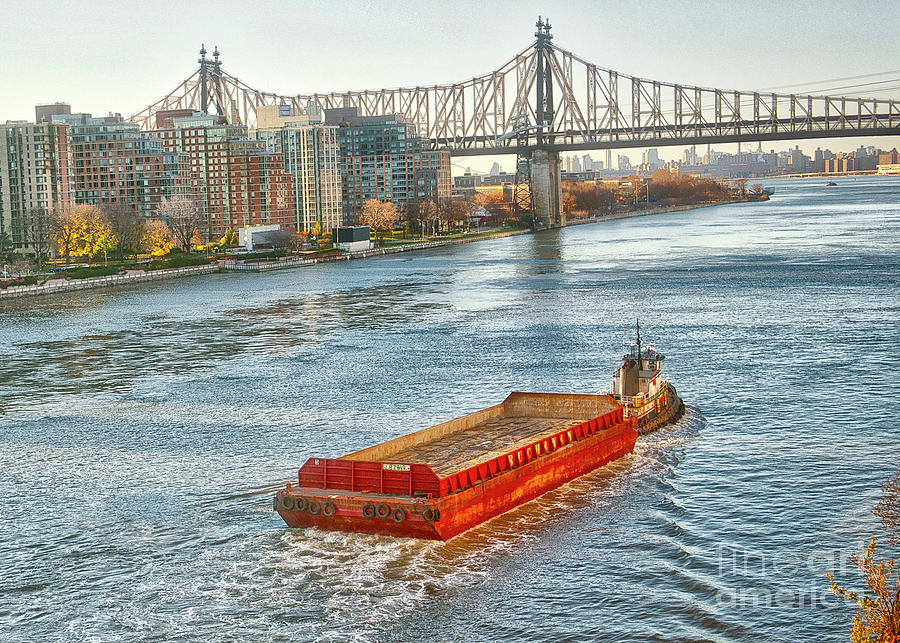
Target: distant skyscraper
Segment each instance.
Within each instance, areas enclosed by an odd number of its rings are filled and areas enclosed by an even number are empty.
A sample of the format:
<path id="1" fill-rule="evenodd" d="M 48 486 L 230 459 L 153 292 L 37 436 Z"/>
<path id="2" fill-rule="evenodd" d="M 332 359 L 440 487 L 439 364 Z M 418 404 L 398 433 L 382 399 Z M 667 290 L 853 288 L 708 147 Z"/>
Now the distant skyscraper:
<path id="1" fill-rule="evenodd" d="M 594 162 L 592 158 L 589 154 L 582 155 L 582 168 L 584 172 L 589 172 L 594 170 Z"/>
<path id="2" fill-rule="evenodd" d="M 500 165 L 496 162 L 494 162 L 491 167 L 489 174 L 491 176 L 495 176 L 500 174 L 502 170 L 501 169 Z"/>
<path id="3" fill-rule="evenodd" d="M 571 157 L 572 165 L 572 172 L 578 173 L 582 172 L 582 168 L 580 160 L 577 156 Z"/>
<path id="4" fill-rule="evenodd" d="M 642 156 L 642 164 L 649 165 L 652 169 L 656 169 L 662 165 L 660 161 L 657 148 L 652 148 L 645 151 Z"/>

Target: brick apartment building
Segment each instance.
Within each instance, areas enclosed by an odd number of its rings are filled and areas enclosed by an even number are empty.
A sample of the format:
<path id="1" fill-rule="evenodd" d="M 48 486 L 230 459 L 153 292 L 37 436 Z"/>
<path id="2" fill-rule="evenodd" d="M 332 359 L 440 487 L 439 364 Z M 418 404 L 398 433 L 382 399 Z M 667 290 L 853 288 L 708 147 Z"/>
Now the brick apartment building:
<path id="1" fill-rule="evenodd" d="M 284 171 L 282 156 L 267 151 L 264 141 L 249 139 L 247 127 L 227 124 L 223 117 L 179 110 L 174 112 L 161 112 L 157 114 L 158 129 L 152 133 L 162 142 L 166 151 L 181 155 L 188 178 L 188 194 L 197 201 L 201 211 L 200 237 L 205 241 L 215 240 L 223 235 L 226 229 L 266 223 L 279 223 L 290 229 L 294 229 L 293 200 L 291 193 L 291 176 Z"/>

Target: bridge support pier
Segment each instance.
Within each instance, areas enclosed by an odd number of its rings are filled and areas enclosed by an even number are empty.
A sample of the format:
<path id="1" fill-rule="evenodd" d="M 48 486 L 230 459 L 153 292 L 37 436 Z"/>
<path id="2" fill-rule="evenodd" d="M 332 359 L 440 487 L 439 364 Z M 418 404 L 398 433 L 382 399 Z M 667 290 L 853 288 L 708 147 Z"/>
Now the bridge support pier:
<path id="1" fill-rule="evenodd" d="M 562 227 L 566 225 L 565 217 L 561 207 L 561 180 L 559 158 L 559 152 L 540 149 L 533 149 L 531 163 L 531 195 L 535 220 L 534 224 L 535 228 Z"/>

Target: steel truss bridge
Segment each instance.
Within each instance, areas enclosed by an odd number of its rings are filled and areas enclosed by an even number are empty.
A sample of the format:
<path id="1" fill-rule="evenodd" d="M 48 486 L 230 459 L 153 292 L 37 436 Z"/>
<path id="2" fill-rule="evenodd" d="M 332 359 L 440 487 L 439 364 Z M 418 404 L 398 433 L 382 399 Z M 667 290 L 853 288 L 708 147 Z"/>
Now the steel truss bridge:
<path id="1" fill-rule="evenodd" d="M 298 113 L 321 114 L 323 109 L 357 106 L 361 115 L 399 114 L 417 124 L 420 135 L 429 139 L 433 147 L 449 149 L 454 156 L 513 153 L 526 140 L 514 134 L 526 120 L 532 127 L 526 138 L 530 146 L 555 151 L 882 135 L 900 135 L 900 100 L 769 93 L 718 89 L 644 79 L 595 65 L 553 43 L 549 22 L 539 21 L 535 41 L 495 71 L 455 84 L 403 88 L 288 95 L 260 91 L 222 69 L 218 49 L 210 60 L 202 48 L 199 68 L 171 92 L 132 117 L 145 131 L 154 128 L 154 115 L 158 110 L 187 109 L 218 112 L 231 123 L 255 126 L 257 108 L 267 105 L 289 105 Z"/>
<path id="2" fill-rule="evenodd" d="M 230 123 L 254 127 L 259 107 L 285 104 L 296 114 L 320 117 L 327 108 L 356 107 L 362 116 L 397 114 L 416 124 L 420 136 L 427 138 L 434 149 L 447 149 L 456 156 L 517 153 L 515 207 L 531 211 L 536 227 L 566 225 L 561 206 L 559 152 L 567 150 L 585 150 L 881 135 L 900 135 L 900 100 L 838 97 L 726 90 L 643 79 L 596 65 L 554 44 L 550 23 L 539 18 L 534 42 L 495 71 L 454 84 L 403 88 L 288 95 L 259 91 L 223 70 L 217 48 L 209 60 L 201 47 L 198 69 L 173 91 L 132 117 L 145 130 L 154 129 L 156 112 L 163 110 L 194 110 L 222 115 Z"/>

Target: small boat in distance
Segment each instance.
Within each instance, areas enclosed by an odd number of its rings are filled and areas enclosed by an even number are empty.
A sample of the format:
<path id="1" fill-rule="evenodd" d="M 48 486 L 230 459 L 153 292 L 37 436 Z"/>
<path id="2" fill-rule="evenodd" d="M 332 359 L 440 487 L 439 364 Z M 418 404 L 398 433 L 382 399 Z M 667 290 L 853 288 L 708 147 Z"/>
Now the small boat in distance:
<path id="1" fill-rule="evenodd" d="M 661 356 L 649 346 L 642 351 L 638 329 L 637 351 L 625 356 L 624 365 L 616 371 L 613 394 L 536 393 L 514 392 L 498 404 L 338 458 L 310 457 L 299 470 L 296 484 L 288 483 L 274 497 L 274 509 L 290 527 L 317 527 L 322 529 L 417 538 L 446 540 L 632 452 L 640 430 L 646 433 L 680 417 L 684 408 L 673 387 L 660 377 Z"/>
<path id="2" fill-rule="evenodd" d="M 837 183 L 833 181 L 829 181 L 826 185 L 827 186 L 836 186 L 837 184 Z"/>

